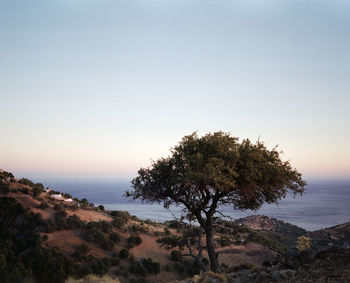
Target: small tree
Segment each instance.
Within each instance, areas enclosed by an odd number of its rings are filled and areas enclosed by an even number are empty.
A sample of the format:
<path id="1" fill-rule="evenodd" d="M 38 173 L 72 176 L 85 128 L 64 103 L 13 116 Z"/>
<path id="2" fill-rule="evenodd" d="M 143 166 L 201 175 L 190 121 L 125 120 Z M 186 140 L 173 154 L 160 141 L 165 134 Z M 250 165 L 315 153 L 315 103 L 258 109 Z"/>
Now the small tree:
<path id="1" fill-rule="evenodd" d="M 36 183 L 33 188 L 33 193 L 35 196 L 39 195 L 43 192 L 44 188 L 43 184 L 39 183 Z"/>
<path id="2" fill-rule="evenodd" d="M 238 138 L 232 137 L 228 133 L 219 132 L 212 134 L 208 134 L 199 138 L 196 133 L 184 137 L 180 143 L 171 149 L 171 156 L 154 161 L 151 168 L 141 168 L 138 172 L 138 176 L 132 180 L 133 190 L 127 192 L 126 196 L 145 201 L 162 203 L 166 209 L 171 205 L 182 205 L 184 209 L 194 215 L 205 232 L 206 238 L 206 247 L 210 262 L 210 270 L 218 271 L 218 260 L 214 244 L 213 234 L 214 216 L 222 206 L 230 206 L 234 209 L 241 210 L 257 210 L 265 203 L 276 203 L 282 198 L 286 196 L 288 189 L 295 194 L 303 192 L 306 182 L 302 180 L 301 175 L 297 170 L 292 168 L 289 162 L 283 162 L 280 158 L 280 152 L 274 148 L 269 151 L 262 142 L 251 143 L 247 138 L 239 143 Z"/>

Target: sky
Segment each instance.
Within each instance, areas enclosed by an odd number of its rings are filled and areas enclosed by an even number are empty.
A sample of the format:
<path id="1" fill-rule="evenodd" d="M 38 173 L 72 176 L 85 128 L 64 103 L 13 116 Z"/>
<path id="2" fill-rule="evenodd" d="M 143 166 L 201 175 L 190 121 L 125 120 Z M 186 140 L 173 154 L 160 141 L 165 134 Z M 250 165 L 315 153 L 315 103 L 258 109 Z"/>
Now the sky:
<path id="1" fill-rule="evenodd" d="M 264 0 L 209 1 L 205 0 L 35 0 L 31 1 L 0 0 L 0 138 L 0 168 L 8 170 L 21 177 L 70 179 L 125 180 L 135 177 L 139 168 L 149 166 L 152 161 L 169 154 L 169 148 L 177 144 L 182 137 L 196 131 L 201 135 L 210 132 L 223 131 L 237 137 L 264 141 L 269 148 L 279 145 L 283 160 L 288 160 L 307 178 L 350 178 L 350 1 Z"/>

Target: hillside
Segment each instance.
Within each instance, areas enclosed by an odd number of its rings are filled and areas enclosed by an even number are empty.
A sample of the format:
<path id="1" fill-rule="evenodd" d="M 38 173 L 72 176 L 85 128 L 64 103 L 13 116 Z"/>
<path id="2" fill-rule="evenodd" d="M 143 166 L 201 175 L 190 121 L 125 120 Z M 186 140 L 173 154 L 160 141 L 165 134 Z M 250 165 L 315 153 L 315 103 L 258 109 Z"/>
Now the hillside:
<path id="1" fill-rule="evenodd" d="M 295 225 L 273 218 L 268 217 L 263 215 L 254 215 L 239 219 L 234 222 L 244 225 L 252 229 L 260 232 L 266 236 L 285 245 L 289 247 L 296 247 L 296 244 L 299 237 L 306 234 L 307 231 Z"/>
<path id="2" fill-rule="evenodd" d="M 186 245 L 175 246 L 174 242 L 181 241 L 185 234 L 184 225 L 177 221 L 159 223 L 148 220 L 141 220 L 125 211 L 106 211 L 103 206 L 96 207 L 87 200 L 74 198 L 68 193 L 57 192 L 26 179 L 16 179 L 11 173 L 0 171 L 0 282 L 65 282 L 69 278 L 69 282 L 110 282 L 114 280 L 121 282 L 179 282 L 200 273 L 200 267 L 191 257 L 184 257 L 190 252 Z M 233 221 L 217 220 L 215 228 L 215 240 L 222 271 L 228 279 L 222 282 L 263 282 L 291 280 L 295 282 L 307 282 L 319 276 L 327 277 L 330 272 L 341 279 L 350 267 L 343 263 L 349 258 L 347 245 L 350 233 L 350 222 L 345 224 L 313 232 L 308 232 L 301 228 L 279 220 L 259 215 L 255 215 Z M 300 241 L 301 237 L 306 237 L 306 247 L 301 248 Z M 209 264 L 203 251 L 203 265 Z M 191 249 L 196 250 L 196 244 L 191 242 Z"/>
<path id="3" fill-rule="evenodd" d="M 0 271 L 1 282 L 14 282 L 14 273 L 20 280 L 33 280 L 46 283 L 49 279 L 54 282 L 64 282 L 68 276 L 78 278 L 93 274 L 102 275 L 107 274 L 114 279 L 118 278 L 120 282 L 166 282 L 192 276 L 200 271 L 191 257 L 185 257 L 181 260 L 176 261 L 172 260 L 170 255 L 173 248 L 162 247 L 158 240 L 162 238 L 181 237 L 181 229 L 174 226 L 172 222 L 164 223 L 156 223 L 149 220 L 143 221 L 122 211 L 105 211 L 103 206 L 96 207 L 85 199 L 80 200 L 72 197 L 69 193 L 63 193 L 51 190 L 38 183 L 36 184 L 27 179 L 16 179 L 11 173 L 1 172 L 0 194 L 1 224 L 1 242 L 11 242 L 11 245 L 1 245 L 0 250 L 0 258 L 4 264 Z M 246 263 L 258 265 L 267 259 L 273 259 L 277 253 L 263 244 L 255 242 L 235 242 L 224 233 L 217 232 L 217 239 L 221 265 L 229 267 Z M 182 254 L 188 253 L 188 248 L 182 247 Z"/>

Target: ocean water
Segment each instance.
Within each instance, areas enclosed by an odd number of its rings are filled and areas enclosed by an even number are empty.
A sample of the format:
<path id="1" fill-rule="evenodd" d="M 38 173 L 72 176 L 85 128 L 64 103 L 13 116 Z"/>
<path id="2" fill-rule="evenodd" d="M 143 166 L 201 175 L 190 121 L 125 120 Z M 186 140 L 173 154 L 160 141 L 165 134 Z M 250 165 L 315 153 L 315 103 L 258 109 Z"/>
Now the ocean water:
<path id="1" fill-rule="evenodd" d="M 265 205 L 259 210 L 255 212 L 249 211 L 243 212 L 234 210 L 228 207 L 222 209 L 223 213 L 235 219 L 255 214 L 261 214 L 276 218 L 294 224 L 307 230 L 312 231 L 333 226 L 350 221 L 350 180 L 314 180 L 308 182 L 307 191 L 301 196 L 294 197 L 290 194 L 286 198 L 280 201 L 279 205 L 271 204 Z M 97 205 L 103 204 L 106 209 L 119 210 L 125 210 L 142 219 L 150 219 L 158 221 L 173 220 L 173 215 L 179 216 L 181 212 L 181 207 L 174 207 L 169 210 L 164 209 L 161 205 L 155 204 L 144 204 L 139 201 L 131 201 L 123 196 L 124 192 L 130 188 L 130 183 L 124 182 L 89 182 L 65 181 L 51 181 L 45 182 L 50 188 L 62 192 L 69 193 L 74 197 L 85 198 Z"/>

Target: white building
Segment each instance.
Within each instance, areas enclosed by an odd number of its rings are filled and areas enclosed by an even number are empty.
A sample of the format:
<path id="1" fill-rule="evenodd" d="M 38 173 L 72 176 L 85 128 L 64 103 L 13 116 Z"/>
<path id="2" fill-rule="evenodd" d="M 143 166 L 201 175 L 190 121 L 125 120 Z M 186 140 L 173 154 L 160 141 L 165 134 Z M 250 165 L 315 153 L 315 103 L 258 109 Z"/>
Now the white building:
<path id="1" fill-rule="evenodd" d="M 51 197 L 57 200 L 64 200 L 65 199 L 63 195 L 61 194 L 52 194 Z"/>

